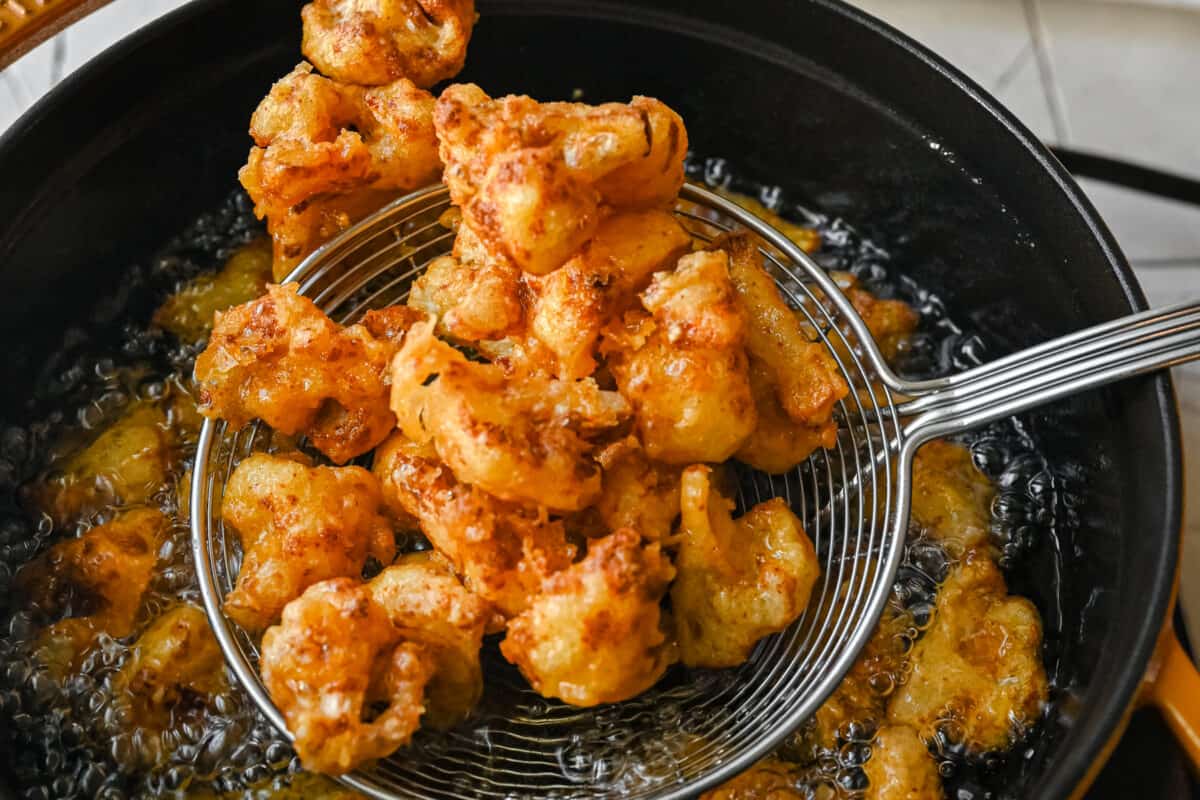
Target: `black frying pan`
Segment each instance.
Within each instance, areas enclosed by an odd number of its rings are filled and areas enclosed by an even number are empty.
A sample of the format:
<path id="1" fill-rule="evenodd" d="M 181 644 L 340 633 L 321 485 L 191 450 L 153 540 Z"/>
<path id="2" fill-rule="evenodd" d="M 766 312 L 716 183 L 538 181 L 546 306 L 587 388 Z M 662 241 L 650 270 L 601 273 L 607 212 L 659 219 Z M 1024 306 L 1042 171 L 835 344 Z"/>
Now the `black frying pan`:
<path id="1" fill-rule="evenodd" d="M 645 94 L 661 97 L 683 114 L 697 152 L 724 156 L 750 176 L 778 184 L 820 211 L 845 217 L 891 250 L 893 266 L 940 294 L 956 319 L 982 333 L 996 355 L 1145 307 L 1145 299 L 1110 234 L 1063 168 L 1013 118 L 965 78 L 917 45 L 873 19 L 831 0 L 800 2 L 671 0 L 607 3 L 578 0 L 479 0 L 481 16 L 463 79 L 478 81 L 494 95 L 515 91 L 547 99 L 568 97 L 578 87 L 591 102 Z M 270 84 L 299 60 L 298 1 L 198 0 L 113 48 L 71 77 L 0 139 L 0 419 L 20 419 L 47 356 L 73 321 L 89 315 L 123 266 L 143 259 L 176 230 L 227 195 L 249 146 L 245 133 L 249 114 Z M 1056 463 L 1068 465 L 1080 492 L 1073 525 L 1045 537 L 1009 576 L 1015 590 L 1032 596 L 1046 620 L 1047 662 L 1060 687 L 1055 710 L 1038 730 L 1028 754 L 993 777 L 1005 796 L 1066 797 L 1086 786 L 1127 721 L 1172 605 L 1179 548 L 1181 477 L 1178 419 L 1170 379 L 1163 375 L 1140 379 L 1030 415 L 1024 421 Z"/>

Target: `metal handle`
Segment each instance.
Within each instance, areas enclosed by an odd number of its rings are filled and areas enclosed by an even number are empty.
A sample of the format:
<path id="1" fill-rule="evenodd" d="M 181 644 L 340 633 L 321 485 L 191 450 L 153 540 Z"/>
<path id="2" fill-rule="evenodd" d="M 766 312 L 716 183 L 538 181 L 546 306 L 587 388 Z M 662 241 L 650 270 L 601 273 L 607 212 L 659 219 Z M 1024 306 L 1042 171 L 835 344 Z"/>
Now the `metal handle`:
<path id="1" fill-rule="evenodd" d="M 898 407 L 898 412 L 911 417 L 903 432 L 916 443 L 979 426 L 1061 398 L 1127 378 L 1200 358 L 1200 301 L 1151 312 L 1145 312 L 1077 332 L 946 379 L 912 384 L 904 388 L 913 399 Z"/>
<path id="2" fill-rule="evenodd" d="M 0 69 L 4 68 L 33 47 L 95 10 L 107 4 L 111 0 L 0 0 Z"/>

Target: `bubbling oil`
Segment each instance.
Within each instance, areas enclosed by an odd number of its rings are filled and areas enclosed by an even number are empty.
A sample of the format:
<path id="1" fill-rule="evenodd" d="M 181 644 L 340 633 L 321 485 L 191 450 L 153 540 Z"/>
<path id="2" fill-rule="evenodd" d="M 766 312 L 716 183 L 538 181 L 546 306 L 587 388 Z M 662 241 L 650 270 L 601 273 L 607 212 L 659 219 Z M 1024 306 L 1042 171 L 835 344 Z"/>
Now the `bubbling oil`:
<path id="1" fill-rule="evenodd" d="M 65 454 L 92 438 L 137 402 L 162 408 L 180 441 L 167 478 L 149 500 L 172 521 L 136 625 L 137 631 L 177 602 L 199 603 L 183 487 L 195 451 L 195 431 L 175 418 L 201 343 L 181 343 L 146 323 L 157 304 L 186 281 L 219 266 L 235 249 L 261 233 L 244 195 L 239 191 L 168 243 L 148 265 L 132 265 L 111 297 L 102 299 L 91 318 L 65 331 L 62 343 L 33 392 L 26 424 L 0 426 L 0 595 L 14 605 L 0 614 L 0 718 L 8 721 L 13 773 L 26 797 L 282 796 L 301 768 L 286 740 L 259 713 L 231 679 L 229 690 L 177 710 L 163 731 L 136 726 L 127 696 L 114 686 L 114 678 L 130 659 L 136 636 L 117 639 L 101 633 L 79 669 L 58 681 L 33 653 L 43 622 L 11 597 L 12 579 L 18 569 L 60 537 L 81 534 L 123 510 L 100 499 L 73 527 L 57 530 L 48 514 L 32 514 L 20 501 L 20 486 L 47 478 Z M 876 296 L 902 298 L 921 313 L 921 326 L 900 353 L 896 369 L 910 378 L 933 377 L 978 364 L 985 354 L 984 340 L 957 327 L 937 297 L 891 267 L 887 250 L 861 236 L 844 220 L 823 217 L 788 201 L 785 191 L 740 178 L 725 160 L 690 158 L 688 176 L 759 199 L 770 209 L 819 230 L 823 246 L 815 256 L 825 267 L 851 272 Z M 1070 483 L 1043 456 L 1019 420 L 1009 420 L 967 437 L 976 463 L 997 485 L 991 533 L 1007 567 L 1017 566 L 1040 537 L 1058 537 Z M 797 790 L 809 798 L 860 798 L 867 782 L 862 770 L 879 720 L 863 719 L 842 726 L 837 747 L 815 753 L 798 772 Z M 931 621 L 936 589 L 956 557 L 912 530 L 891 600 L 906 620 L 900 637 L 909 648 Z M 608 748 L 573 741 L 558 754 L 564 777 L 572 780 L 641 781 L 650 767 L 627 764 L 619 742 Z M 965 799 L 992 797 L 1003 754 L 979 763 L 945 743 L 938 751 L 948 796 Z M 872 675 L 871 689 L 884 698 L 907 678 L 903 672 Z M 481 708 L 476 740 L 487 746 L 489 709 Z M 501 684 L 518 681 L 507 664 L 493 664 Z M 664 743 L 666 762 L 690 745 Z M 795 749 L 783 748 L 781 757 L 795 757 Z M 301 794 L 322 788 L 304 785 Z"/>

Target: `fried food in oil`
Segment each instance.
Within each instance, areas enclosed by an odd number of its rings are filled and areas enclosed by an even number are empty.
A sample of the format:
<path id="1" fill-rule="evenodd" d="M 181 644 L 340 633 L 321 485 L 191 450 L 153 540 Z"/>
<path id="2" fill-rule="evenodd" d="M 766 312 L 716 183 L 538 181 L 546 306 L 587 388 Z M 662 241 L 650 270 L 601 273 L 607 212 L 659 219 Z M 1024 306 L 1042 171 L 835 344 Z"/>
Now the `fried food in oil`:
<path id="1" fill-rule="evenodd" d="M 888 709 L 888 721 L 913 727 L 923 738 L 931 738 L 939 729 L 950 741 L 964 744 L 971 752 L 1002 750 L 1020 738 L 1022 732 L 1036 721 L 1048 697 L 1047 681 L 1041 658 L 1042 629 L 1038 611 L 1028 599 L 1008 595 L 1003 576 L 993 561 L 983 552 L 973 550 L 949 575 L 938 591 L 934 623 L 911 651 L 912 670 L 908 681 L 894 694 Z"/>
<path id="2" fill-rule="evenodd" d="M 114 694 L 131 702 L 135 724 L 141 727 L 163 730 L 171 726 L 173 720 L 215 695 L 229 689 L 224 670 L 223 656 L 203 611 L 194 605 L 184 603 L 171 608 L 156 619 L 138 638 L 133 647 L 131 658 L 124 663 L 113 679 Z"/>
<path id="3" fill-rule="evenodd" d="M 406 639 L 424 644 L 433 657 L 434 671 L 426 687 L 424 724 L 439 729 L 450 728 L 466 717 L 482 696 L 483 684 L 479 653 L 485 626 L 492 614 L 487 603 L 466 589 L 440 556 L 428 552 L 411 554 L 385 569 L 367 584 L 374 602 L 381 607 Z"/>
<path id="4" fill-rule="evenodd" d="M 240 534 L 244 557 L 234 590 L 225 598 L 224 611 L 248 631 L 260 631 L 277 620 L 285 605 L 317 581 L 338 577 L 359 577 L 369 555 L 389 564 L 395 555 L 394 533 L 381 513 L 382 497 L 377 479 L 360 467 L 308 467 L 288 458 L 259 453 L 239 462 L 223 490 L 222 519 Z"/>
<path id="5" fill-rule="evenodd" d="M 187 342 L 197 342 L 207 337 L 212 330 L 215 313 L 249 301 L 263 294 L 272 276 L 272 256 L 269 239 L 258 238 L 243 246 L 233 253 L 219 271 L 198 276 L 167 298 L 154 314 L 153 323 Z"/>
<path id="6" fill-rule="evenodd" d="M 781 761 L 773 757 L 769 757 L 760 761 L 749 769 L 718 787 L 701 795 L 699 800 L 807 800 L 813 796 L 806 791 L 803 777 L 793 765 Z"/>
<path id="7" fill-rule="evenodd" d="M 402 193 L 435 182 L 441 170 L 433 122 L 434 98 L 405 78 L 369 89 L 316 75 L 309 64 L 303 63 L 274 85 L 252 116 L 250 133 L 256 143 L 238 177 L 255 204 L 255 215 L 265 219 L 274 242 L 274 279 L 282 279 L 305 255 L 353 223 Z"/>
<path id="8" fill-rule="evenodd" d="M 668 625 L 660 617 L 659 604 L 675 571 L 657 543 L 643 545 L 640 536 L 632 529 L 621 529 L 602 539 L 590 540 L 585 559 L 550 577 L 526 611 L 510 621 L 500 649 L 506 659 L 516 664 L 533 688 L 545 697 L 555 697 L 575 706 L 589 706 L 628 699 L 653 686 L 676 656 L 674 644 L 664 630 Z"/>
<path id="9" fill-rule="evenodd" d="M 686 131 L 678 115 L 656 99 L 636 97 L 628 104 L 613 103 L 596 106 L 567 103 L 539 103 L 527 97 L 511 96 L 493 100 L 474 84 L 449 86 L 437 101 L 435 120 L 446 179 L 454 204 L 462 208 L 464 221 L 493 256 L 510 261 L 523 270 L 540 276 L 559 268 L 593 236 L 607 208 L 642 208 L 668 205 L 675 198 L 683 181 L 683 158 L 687 149 Z"/>
<path id="10" fill-rule="evenodd" d="M 117 638 L 132 634 L 144 592 L 150 582 L 169 521 L 159 510 L 139 508 L 124 512 L 108 523 L 94 527 L 79 537 L 60 541 L 23 567 L 16 575 L 15 588 L 28 604 L 42 614 L 60 620 L 42 633 L 40 643 L 43 660 L 57 673 L 64 674 L 72 668 L 97 635 L 102 632 Z"/>
<path id="11" fill-rule="evenodd" d="M 638 531 L 649 541 L 667 542 L 680 512 L 680 468 L 655 462 L 647 458 L 636 437 L 630 436 L 607 447 L 596 455 L 602 467 L 602 491 L 594 505 L 572 520 L 574 527 L 589 536 L 601 536 L 625 526 Z"/>
<path id="12" fill-rule="evenodd" d="M 463 579 L 469 589 L 491 603 L 505 619 L 523 611 L 546 577 L 572 564 L 576 548 L 568 543 L 562 522 L 549 519 L 544 511 L 528 509 L 498 499 L 481 490 L 458 481 L 451 470 L 440 461 L 431 443 L 417 444 L 398 432 L 377 449 L 373 469 L 382 484 L 385 501 L 393 515 L 410 516 L 418 520 L 423 533 Z"/>
<path id="13" fill-rule="evenodd" d="M 740 461 L 770 474 L 781 474 L 789 471 L 804 460 L 818 448 L 833 448 L 837 441 L 837 426 L 831 422 L 818 428 L 796 423 L 787 415 L 777 396 L 773 374 L 762 361 L 752 358 L 749 362 L 749 380 L 757 416 L 757 423 L 752 433 L 742 444 L 733 456 Z"/>
<path id="14" fill-rule="evenodd" d="M 682 517 L 678 534 L 677 577 L 670 591 L 682 661 L 686 666 L 716 668 L 737 666 L 746 660 L 757 640 L 786 628 L 803 613 L 820 570 L 815 551 L 797 519 L 780 497 L 759 504 L 735 522 L 730 515 L 734 505 L 711 489 L 709 468 L 700 464 L 685 469 L 682 478 Z"/>
<path id="15" fill-rule="evenodd" d="M 920 321 L 919 314 L 904 301 L 892 299 L 880 299 L 860 287 L 856 277 L 848 273 L 830 273 L 865 323 L 885 358 L 890 361 L 896 357 L 907 337 L 915 331 Z"/>
<path id="16" fill-rule="evenodd" d="M 427 88 L 458 73 L 464 64 L 468 43 L 476 17 L 473 0 L 313 0 L 302 9 L 303 31 L 302 52 L 322 73 L 338 80 L 361 85 L 381 85 L 406 77 L 418 86 Z"/>
<path id="17" fill-rule="evenodd" d="M 263 637 L 260 670 L 268 693 L 285 718 L 304 768 L 336 776 L 389 754 L 410 740 L 424 712 L 425 687 L 436 669 L 435 657 L 425 645 L 406 640 L 374 599 L 369 587 L 355 578 L 337 578 L 313 584 L 284 608 L 280 624 L 267 630 Z M 377 704 L 386 708 L 371 717 Z"/>
<path id="18" fill-rule="evenodd" d="M 818 231 L 812 228 L 792 222 L 772 211 L 759 201 L 743 194 L 719 187 L 713 190 L 721 196 L 727 198 L 766 222 L 782 233 L 802 250 L 810 254 L 816 252 L 821 247 L 821 237 Z"/>
<path id="19" fill-rule="evenodd" d="M 53 465 L 54 469 L 44 480 L 24 487 L 23 494 L 33 506 L 49 515 L 56 525 L 64 526 L 105 506 L 113 504 L 136 505 L 148 501 L 164 483 L 177 447 L 166 413 L 157 405 L 147 402 L 136 402 L 92 441 L 62 462 Z"/>
<path id="20" fill-rule="evenodd" d="M 884 725 L 877 733 L 871 745 L 871 756 L 863 767 L 869 783 L 864 796 L 865 800 L 942 800 L 943 796 L 941 781 L 937 765 L 923 742 L 911 727 L 900 725 Z"/>
<path id="21" fill-rule="evenodd" d="M 746 322 L 729 277 L 727 256 L 719 250 L 684 255 L 673 272 L 657 273 L 641 298 L 648 314 L 635 310 L 607 329 L 601 350 L 620 390 L 632 405 L 638 434 L 650 458 L 669 464 L 724 461 L 737 450 L 755 429 L 756 419 L 745 352 Z"/>
<path id="22" fill-rule="evenodd" d="M 964 446 L 943 440 L 934 440 L 922 446 L 914 457 L 911 505 L 912 518 L 928 537 L 960 554 L 974 548 L 988 546 L 991 505 L 995 492 L 990 482 L 974 464 L 970 451 Z"/>
<path id="23" fill-rule="evenodd" d="M 412 328 L 393 363 L 391 404 L 403 432 L 418 444 L 432 441 L 440 458 L 452 469 L 457 479 L 509 501 L 569 512 L 584 507 L 597 497 L 601 488 L 600 470 L 590 455 L 593 446 L 588 437 L 611 428 L 628 416 L 629 408 L 619 393 L 600 390 L 594 380 L 560 381 L 532 374 L 512 379 L 498 365 L 470 362 L 458 351 L 433 336 L 433 323 L 420 323 Z"/>
<path id="24" fill-rule="evenodd" d="M 377 339 L 363 324 L 343 328 L 329 319 L 309 299 L 298 296 L 296 283 L 283 286 L 270 285 L 265 296 L 219 314 L 209 344 L 196 360 L 195 377 L 200 387 L 201 410 L 207 417 L 224 419 L 236 429 L 257 417 L 284 434 L 306 434 L 313 445 L 338 464 L 372 449 L 395 427 L 395 419 L 388 407 L 387 366 L 397 346 L 391 339 Z"/>
<path id="25" fill-rule="evenodd" d="M 833 425 L 832 416 L 834 405 L 848 394 L 848 388 L 827 348 L 822 342 L 810 340 L 795 313 L 784 301 L 772 276 L 764 270 L 758 249 L 747 235 L 730 235 L 714 243 L 729 252 L 729 272 L 748 322 L 746 349 L 750 356 L 760 361 L 773 377 L 778 399 L 786 413 L 794 422 L 817 429 L 824 435 L 825 429 Z"/>

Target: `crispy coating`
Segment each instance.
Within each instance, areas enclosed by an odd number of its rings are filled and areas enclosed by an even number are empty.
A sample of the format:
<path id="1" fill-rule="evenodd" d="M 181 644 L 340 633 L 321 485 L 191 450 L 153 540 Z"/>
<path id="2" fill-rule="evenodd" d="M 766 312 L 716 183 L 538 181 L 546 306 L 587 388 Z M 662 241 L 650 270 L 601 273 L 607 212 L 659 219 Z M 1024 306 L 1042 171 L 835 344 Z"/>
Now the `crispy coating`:
<path id="1" fill-rule="evenodd" d="M 620 528 L 631 528 L 638 531 L 649 541 L 669 542 L 674 524 L 680 513 L 680 468 L 655 462 L 647 457 L 636 437 L 630 436 L 607 447 L 596 456 L 603 469 L 602 492 L 594 505 L 573 521 L 578 529 L 590 536 L 601 536 Z"/>
<path id="2" fill-rule="evenodd" d="M 238 177 L 255 204 L 255 214 L 265 219 L 274 241 L 274 275 L 277 281 L 286 275 L 301 259 L 325 241 L 400 194 L 435 181 L 441 170 L 433 121 L 434 97 L 404 78 L 372 89 L 335 81 L 313 73 L 311 65 L 303 63 L 274 85 L 252 116 L 250 132 L 256 143 Z"/>
<path id="3" fill-rule="evenodd" d="M 200 387 L 201 411 L 211 418 L 222 418 L 236 428 L 257 417 L 284 434 L 307 434 L 312 444 L 338 464 L 372 449 L 392 431 L 396 421 L 388 407 L 387 365 L 396 348 L 394 340 L 376 338 L 363 324 L 343 328 L 332 321 L 309 300 L 298 295 L 296 283 L 283 286 L 271 285 L 264 296 L 219 314 L 209 345 L 196 360 L 195 377 Z"/>
<path id="4" fill-rule="evenodd" d="M 64 526 L 109 504 L 136 505 L 148 501 L 165 481 L 172 461 L 176 454 L 176 442 L 167 415 L 160 406 L 147 402 L 135 402 L 116 421 L 102 430 L 94 440 L 59 463 L 54 464 L 54 470 L 46 478 L 23 488 L 23 495 L 30 504 L 49 515 L 56 525 Z"/>
<path id="5" fill-rule="evenodd" d="M 989 480 L 974 464 L 970 451 L 962 445 L 943 440 L 935 440 L 922 446 L 914 457 L 911 508 L 912 517 L 928 537 L 959 554 L 975 548 L 986 547 L 989 541 L 990 511 L 995 491 Z"/>
<path id="6" fill-rule="evenodd" d="M 153 323 L 188 343 L 204 340 L 212 330 L 216 312 L 247 302 L 263 294 L 272 276 L 272 258 L 270 241 L 264 238 L 257 238 L 234 252 L 219 271 L 212 273 L 204 273 L 186 284 L 164 301 L 154 314 Z"/>
<path id="7" fill-rule="evenodd" d="M 405 640 L 384 609 L 373 600 L 370 588 L 355 578 L 338 578 L 315 583 L 284 608 L 280 624 L 267 630 L 263 637 L 260 669 L 268 693 L 285 718 L 304 768 L 336 776 L 389 754 L 410 741 L 423 713 L 425 687 L 437 667 L 432 653 L 424 645 Z M 370 717 L 377 704 L 385 704 L 385 709 Z"/>
<path id="8" fill-rule="evenodd" d="M 755 428 L 756 417 L 744 347 L 747 326 L 728 274 L 728 258 L 721 250 L 684 255 L 673 272 L 656 273 L 641 302 L 650 315 L 634 310 L 606 330 L 601 349 L 620 391 L 632 405 L 638 434 L 650 458 L 669 464 L 723 461 L 734 454 Z"/>
<path id="9" fill-rule="evenodd" d="M 802 250 L 807 253 L 815 253 L 821 247 L 821 234 L 813 228 L 792 222 L 772 211 L 759 201 L 746 195 L 716 186 L 714 192 L 732 201 L 768 223 L 782 233 Z"/>
<path id="10" fill-rule="evenodd" d="M 453 202 L 463 209 L 464 220 L 494 257 L 508 260 L 527 272 L 542 275 L 559 268 L 593 236 L 607 208 L 640 208 L 665 205 L 673 200 L 683 181 L 682 161 L 687 149 L 686 131 L 678 116 L 658 100 L 636 96 L 629 104 L 588 105 L 567 103 L 539 103 L 525 96 L 511 96 L 493 100 L 472 83 L 448 87 L 437 101 L 435 120 L 441 156 L 446 165 L 445 177 Z"/>
<path id="11" fill-rule="evenodd" d="M 838 371 L 836 363 L 823 343 L 808 339 L 795 313 L 785 302 L 773 278 L 762 266 L 762 258 L 752 240 L 747 235 L 730 235 L 715 243 L 729 252 L 729 272 L 748 321 L 746 349 L 749 355 L 759 360 L 773 376 L 778 398 L 787 415 L 795 422 L 821 430 L 831 425 L 834 405 L 848 394 L 848 387 Z"/>
<path id="12" fill-rule="evenodd" d="M 230 688 L 224 670 L 223 655 L 211 631 L 204 611 L 193 605 L 185 603 L 173 607 L 157 618 L 138 638 L 133 646 L 132 654 L 113 678 L 114 694 L 131 702 L 134 723 L 141 727 L 163 730 L 172 726 L 172 721 L 213 696 Z"/>
<path id="13" fill-rule="evenodd" d="M 674 644 L 665 633 L 658 606 L 675 571 L 657 543 L 643 545 L 640 536 L 632 529 L 621 529 L 602 539 L 590 540 L 585 559 L 550 577 L 527 610 L 510 622 L 500 649 L 506 659 L 516 664 L 533 688 L 545 697 L 555 697 L 578 707 L 626 700 L 653 686 L 676 656 Z"/>
<path id="14" fill-rule="evenodd" d="M 469 589 L 491 603 L 504 619 L 521 613 L 548 576 L 572 564 L 576 548 L 568 542 L 562 521 L 550 520 L 543 511 L 527 509 L 498 499 L 475 487 L 460 482 L 440 460 L 430 443 L 416 444 L 399 431 L 377 449 L 373 469 L 383 486 L 383 495 L 391 513 L 416 518 L 423 533 L 463 579 Z"/>
<path id="15" fill-rule="evenodd" d="M 77 538 L 60 541 L 18 570 L 14 586 L 25 603 L 44 615 L 61 620 L 43 632 L 40 643 L 43 659 L 58 674 L 69 672 L 101 631 L 119 639 L 132 633 L 145 591 L 150 582 L 169 521 L 158 509 L 137 508 L 122 513 L 110 522 L 92 528 Z"/>
<path id="16" fill-rule="evenodd" d="M 735 458 L 755 468 L 771 474 L 781 474 L 789 471 L 804 460 L 818 448 L 833 448 L 837 441 L 837 428 L 833 422 L 815 427 L 797 423 L 787 414 L 779 400 L 772 371 L 761 361 L 751 358 L 749 362 L 749 379 L 757 415 L 757 423 L 751 435 L 744 441 L 735 454 Z"/>
<path id="17" fill-rule="evenodd" d="M 424 724 L 439 729 L 448 729 L 466 717 L 482 695 L 483 685 L 479 654 L 485 627 L 492 613 L 484 600 L 467 590 L 440 556 L 427 552 L 407 555 L 395 564 L 386 568 L 367 584 L 374 602 L 380 606 L 406 639 L 420 643 L 427 647 L 434 661 L 434 671 L 426 687 Z"/>
<path id="18" fill-rule="evenodd" d="M 302 8 L 303 31 L 302 52 L 322 73 L 338 80 L 361 85 L 381 85 L 406 77 L 418 86 L 427 88 L 458 73 L 462 68 L 476 15 L 473 0 L 315 0 Z"/>
<path id="19" fill-rule="evenodd" d="M 895 693 L 888 707 L 888 721 L 913 727 L 923 738 L 930 738 L 940 730 L 950 741 L 963 744 L 974 753 L 1008 748 L 1038 718 L 1048 696 L 1047 680 L 1041 658 L 1042 629 L 1038 611 L 1028 599 L 1008 595 L 1002 574 L 991 558 L 981 551 L 972 551 L 950 574 L 938 592 L 934 624 L 916 644 L 911 654 L 912 668 L 909 680 Z"/>
<path id="20" fill-rule="evenodd" d="M 911 727 L 885 724 L 877 733 L 871 745 L 871 756 L 863 767 L 869 783 L 864 796 L 865 800 L 941 800 L 943 796 L 941 781 L 937 765 L 923 742 Z"/>
<path id="21" fill-rule="evenodd" d="M 813 545 L 784 501 L 778 497 L 759 504 L 736 521 L 731 518 L 732 503 L 711 490 L 709 467 L 697 464 L 684 470 L 682 478 L 682 510 L 676 566 L 679 573 L 670 591 L 682 661 L 686 666 L 716 668 L 737 666 L 747 660 L 755 643 L 766 635 L 783 630 L 802 614 L 820 571 Z"/>
<path id="22" fill-rule="evenodd" d="M 831 274 L 865 323 L 885 358 L 890 361 L 898 355 L 907 337 L 915 331 L 920 321 L 920 315 L 904 301 L 893 299 L 880 299 L 859 286 L 858 278 L 849 273 L 837 272 Z"/>
<path id="23" fill-rule="evenodd" d="M 244 556 L 235 587 L 225 599 L 224 612 L 249 631 L 260 631 L 277 620 L 285 605 L 314 583 L 336 577 L 359 577 L 369 555 L 389 564 L 395 555 L 394 533 L 381 513 L 382 497 L 377 479 L 361 467 L 309 467 L 284 457 L 259 453 L 239 462 L 224 488 L 221 517 L 240 534 Z"/>
<path id="24" fill-rule="evenodd" d="M 433 336 L 433 323 L 415 324 L 393 363 L 391 404 L 401 428 L 409 438 L 419 443 L 432 441 L 440 458 L 451 468 L 458 479 L 508 501 L 566 511 L 581 509 L 595 499 L 601 488 L 600 469 L 590 457 L 592 446 L 587 436 L 614 427 L 629 415 L 628 405 L 616 392 L 600 391 L 594 380 L 562 381 L 534 375 L 510 377 L 498 365 L 470 362 L 459 352 Z"/>
<path id="25" fill-rule="evenodd" d="M 806 791 L 803 777 L 794 766 L 781 761 L 774 757 L 767 757 L 736 777 L 714 789 L 700 795 L 700 800 L 808 800 L 812 795 Z"/>

